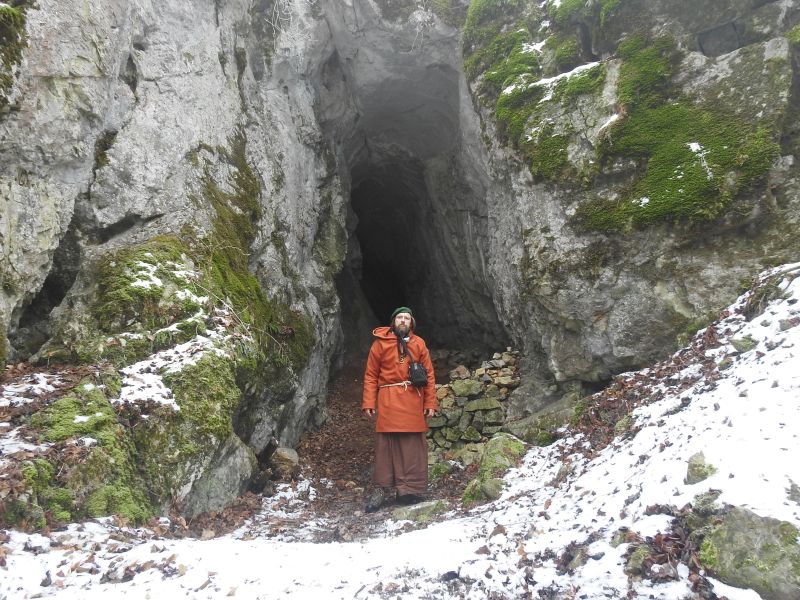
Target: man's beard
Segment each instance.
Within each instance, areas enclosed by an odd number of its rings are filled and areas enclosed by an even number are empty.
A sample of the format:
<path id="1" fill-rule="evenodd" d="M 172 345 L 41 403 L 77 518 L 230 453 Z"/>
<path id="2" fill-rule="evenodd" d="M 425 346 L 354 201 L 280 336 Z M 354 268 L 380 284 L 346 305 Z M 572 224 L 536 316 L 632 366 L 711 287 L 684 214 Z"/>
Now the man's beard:
<path id="1" fill-rule="evenodd" d="M 400 325 L 395 326 L 394 330 L 397 335 L 405 337 L 409 334 L 409 328 L 408 326 L 404 324 L 400 324 Z"/>

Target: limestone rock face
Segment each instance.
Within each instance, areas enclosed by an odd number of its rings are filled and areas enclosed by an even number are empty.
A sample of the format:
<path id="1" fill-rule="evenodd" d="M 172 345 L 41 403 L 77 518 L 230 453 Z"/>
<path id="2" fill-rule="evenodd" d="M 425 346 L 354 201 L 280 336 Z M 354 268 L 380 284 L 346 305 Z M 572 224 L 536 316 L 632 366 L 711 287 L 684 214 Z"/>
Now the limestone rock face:
<path id="1" fill-rule="evenodd" d="M 0 329 L 3 360 L 39 359 L 90 362 L 106 357 L 120 368 L 163 343 L 150 322 L 143 322 L 140 302 L 113 283 L 116 274 L 128 278 L 132 267 L 116 260 L 151 244 L 172 245 L 187 264 L 194 265 L 209 302 L 232 311 L 231 317 L 268 341 L 260 377 L 237 381 L 242 402 L 232 402 L 235 435 L 201 440 L 212 446 L 203 461 L 185 467 L 193 472 L 183 489 L 164 490 L 182 501 L 190 514 L 220 508 L 243 490 L 255 469 L 254 459 L 274 438 L 292 446 L 308 423 L 319 424 L 324 417 L 323 397 L 331 356 L 341 340 L 336 318 L 339 305 L 333 282 L 346 248 L 344 203 L 337 174 L 330 166 L 313 110 L 314 91 L 305 76 L 317 62 L 310 48 L 320 39 L 309 1 L 291 2 L 292 18 L 276 30 L 265 23 L 271 1 L 200 2 L 196 3 L 103 0 L 91 5 L 43 0 L 26 11 L 27 45 L 8 94 L 9 104 L 0 116 L 2 165 L 0 171 Z M 100 315 L 116 304 L 128 316 L 108 321 Z M 154 319 L 164 326 L 176 317 L 166 303 L 158 302 L 165 312 Z"/>
<path id="2" fill-rule="evenodd" d="M 797 6 L 787 2 L 759 3 L 720 2 L 698 8 L 683 2 L 633 2 L 620 2 L 602 15 L 592 9 L 525 5 L 517 16 L 482 15 L 477 9 L 468 25 L 465 59 L 490 146 L 489 159 L 492 182 L 487 192 L 489 221 L 489 269 L 496 284 L 494 298 L 504 324 L 529 355 L 538 354 L 557 382 L 604 380 L 612 373 L 644 364 L 674 347 L 676 333 L 736 297 L 736 281 L 752 276 L 765 262 L 796 254 L 798 225 L 796 141 L 786 118 L 798 111 L 791 87 L 797 51 L 783 36 L 798 21 Z M 646 138 L 671 140 L 651 149 L 627 150 L 630 130 L 655 121 L 684 102 L 684 115 L 712 114 L 745 130 L 765 132 L 764 145 L 773 144 L 757 182 L 739 184 L 747 175 L 717 164 L 705 172 L 716 187 L 700 203 L 695 217 L 670 216 L 665 197 L 681 201 L 690 195 L 679 183 L 683 176 L 677 154 L 704 140 L 705 127 L 696 126 L 675 134 L 668 129 L 684 119 L 664 119 Z M 662 83 L 649 100 L 642 75 L 662 68 L 647 62 L 657 54 L 658 43 L 665 44 Z M 489 43 L 473 42 L 496 26 L 502 33 Z M 512 49 L 507 56 L 492 55 L 490 50 L 502 41 Z M 570 56 L 570 62 L 555 63 L 550 48 Z M 518 30 L 519 23 L 547 21 L 548 26 Z M 710 214 L 720 197 L 728 204 L 708 219 L 698 213 Z M 685 164 L 703 165 L 687 153 Z M 655 184 L 658 168 L 667 173 Z M 537 395 L 545 394 L 547 385 L 539 385 Z M 741 32 L 729 39 L 727 30 Z M 640 40 L 643 50 L 631 50 Z"/>

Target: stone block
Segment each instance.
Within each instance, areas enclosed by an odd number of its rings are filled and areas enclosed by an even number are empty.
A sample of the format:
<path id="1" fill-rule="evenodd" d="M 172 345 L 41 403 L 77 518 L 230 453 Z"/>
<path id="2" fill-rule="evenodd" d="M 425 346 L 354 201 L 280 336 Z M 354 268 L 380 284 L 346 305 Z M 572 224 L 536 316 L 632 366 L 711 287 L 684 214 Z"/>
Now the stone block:
<path id="1" fill-rule="evenodd" d="M 447 423 L 447 417 L 441 415 L 433 417 L 427 419 L 427 423 L 430 428 L 437 428 L 445 426 Z"/>
<path id="2" fill-rule="evenodd" d="M 474 442 L 480 441 L 481 437 L 482 437 L 479 431 L 477 431 L 474 427 L 470 426 L 463 432 L 460 439 L 467 441 L 476 441 Z"/>
<path id="3" fill-rule="evenodd" d="M 451 385 L 453 392 L 456 396 L 471 397 L 477 396 L 483 392 L 484 386 L 481 382 L 470 379 L 463 380 L 459 380 L 453 381 Z"/>
<path id="4" fill-rule="evenodd" d="M 465 407 L 465 411 L 468 412 L 483 411 L 499 409 L 502 407 L 498 400 L 484 397 L 469 402 Z"/>
<path id="5" fill-rule="evenodd" d="M 453 426 L 457 425 L 462 416 L 464 412 L 463 408 L 455 407 L 442 410 L 442 416 L 445 416 L 447 426 Z"/>
<path id="6" fill-rule="evenodd" d="M 494 410 L 481 412 L 483 416 L 485 424 L 492 425 L 502 425 L 505 420 L 505 415 L 503 409 L 499 408 Z"/>
<path id="7" fill-rule="evenodd" d="M 464 412 L 458 423 L 457 428 L 462 431 L 466 430 L 471 424 L 472 420 L 472 413 Z"/>
<path id="8" fill-rule="evenodd" d="M 454 442 L 460 439 L 462 434 L 460 429 L 449 427 L 439 431 L 444 433 L 443 434 L 445 442 Z"/>

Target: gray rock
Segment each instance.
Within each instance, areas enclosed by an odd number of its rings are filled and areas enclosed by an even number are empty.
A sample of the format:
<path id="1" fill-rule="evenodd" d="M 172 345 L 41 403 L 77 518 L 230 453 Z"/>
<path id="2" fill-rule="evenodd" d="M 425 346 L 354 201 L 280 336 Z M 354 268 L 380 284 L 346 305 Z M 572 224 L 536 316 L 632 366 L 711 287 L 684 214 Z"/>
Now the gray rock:
<path id="1" fill-rule="evenodd" d="M 183 500 L 183 512 L 188 518 L 209 511 L 220 511 L 236 498 L 245 492 L 253 476 L 257 471 L 257 461 L 253 452 L 236 435 L 231 435 L 218 449 L 199 477 L 192 484 L 191 489 Z"/>
<path id="2" fill-rule="evenodd" d="M 731 345 L 735 348 L 738 353 L 744 353 L 754 349 L 758 344 L 750 335 L 738 338 L 732 338 L 730 341 Z"/>
<path id="3" fill-rule="evenodd" d="M 685 479 L 685 483 L 691 485 L 703 481 L 716 472 L 716 468 L 712 465 L 706 463 L 704 455 L 701 451 L 689 457 L 687 472 Z"/>
<path id="4" fill-rule="evenodd" d="M 448 506 L 446 502 L 441 500 L 433 500 L 406 507 L 395 508 L 392 513 L 392 519 L 397 521 L 402 520 L 409 520 L 418 523 L 425 523 L 431 520 L 435 516 L 443 513 L 448 510 Z"/>
<path id="5" fill-rule="evenodd" d="M 464 409 L 466 412 L 485 411 L 493 410 L 502 408 L 502 405 L 497 400 L 490 398 L 479 398 L 468 403 Z"/>
<path id="6" fill-rule="evenodd" d="M 476 442 L 481 440 L 481 433 L 474 427 L 471 425 L 465 429 L 461 435 L 460 439 L 469 442 Z"/>
<path id="7" fill-rule="evenodd" d="M 482 393 L 484 389 L 484 385 L 478 381 L 470 379 L 466 379 L 464 380 L 456 380 L 451 383 L 452 390 L 456 397 L 473 397 Z"/>
<path id="8" fill-rule="evenodd" d="M 427 423 L 430 428 L 436 428 L 444 426 L 448 423 L 447 417 L 443 416 L 438 416 L 427 419 Z"/>
<path id="9" fill-rule="evenodd" d="M 753 589 L 766 600 L 792 600 L 800 597 L 800 574 L 797 567 L 800 562 L 800 545 L 798 541 L 799 530 L 790 523 L 771 518 L 760 517 L 747 509 L 736 507 L 718 518 L 704 538 L 699 555 L 702 565 L 725 583 L 736 587 Z"/>
<path id="10" fill-rule="evenodd" d="M 278 447 L 270 458 L 270 463 L 275 475 L 285 480 L 291 479 L 297 475 L 299 461 L 299 457 L 295 449 L 283 447 Z"/>

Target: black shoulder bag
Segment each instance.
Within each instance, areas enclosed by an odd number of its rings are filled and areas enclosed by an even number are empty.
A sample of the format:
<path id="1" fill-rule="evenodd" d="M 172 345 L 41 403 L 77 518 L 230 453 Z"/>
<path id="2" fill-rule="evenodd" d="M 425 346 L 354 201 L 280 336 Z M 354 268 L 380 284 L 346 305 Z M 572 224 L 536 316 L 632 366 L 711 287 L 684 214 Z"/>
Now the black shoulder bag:
<path id="1" fill-rule="evenodd" d="M 409 355 L 410 359 L 409 366 L 409 379 L 414 387 L 425 387 L 428 383 L 428 375 L 426 367 L 421 363 L 415 361 L 413 356 L 410 352 L 404 339 L 400 338 L 405 353 Z"/>

